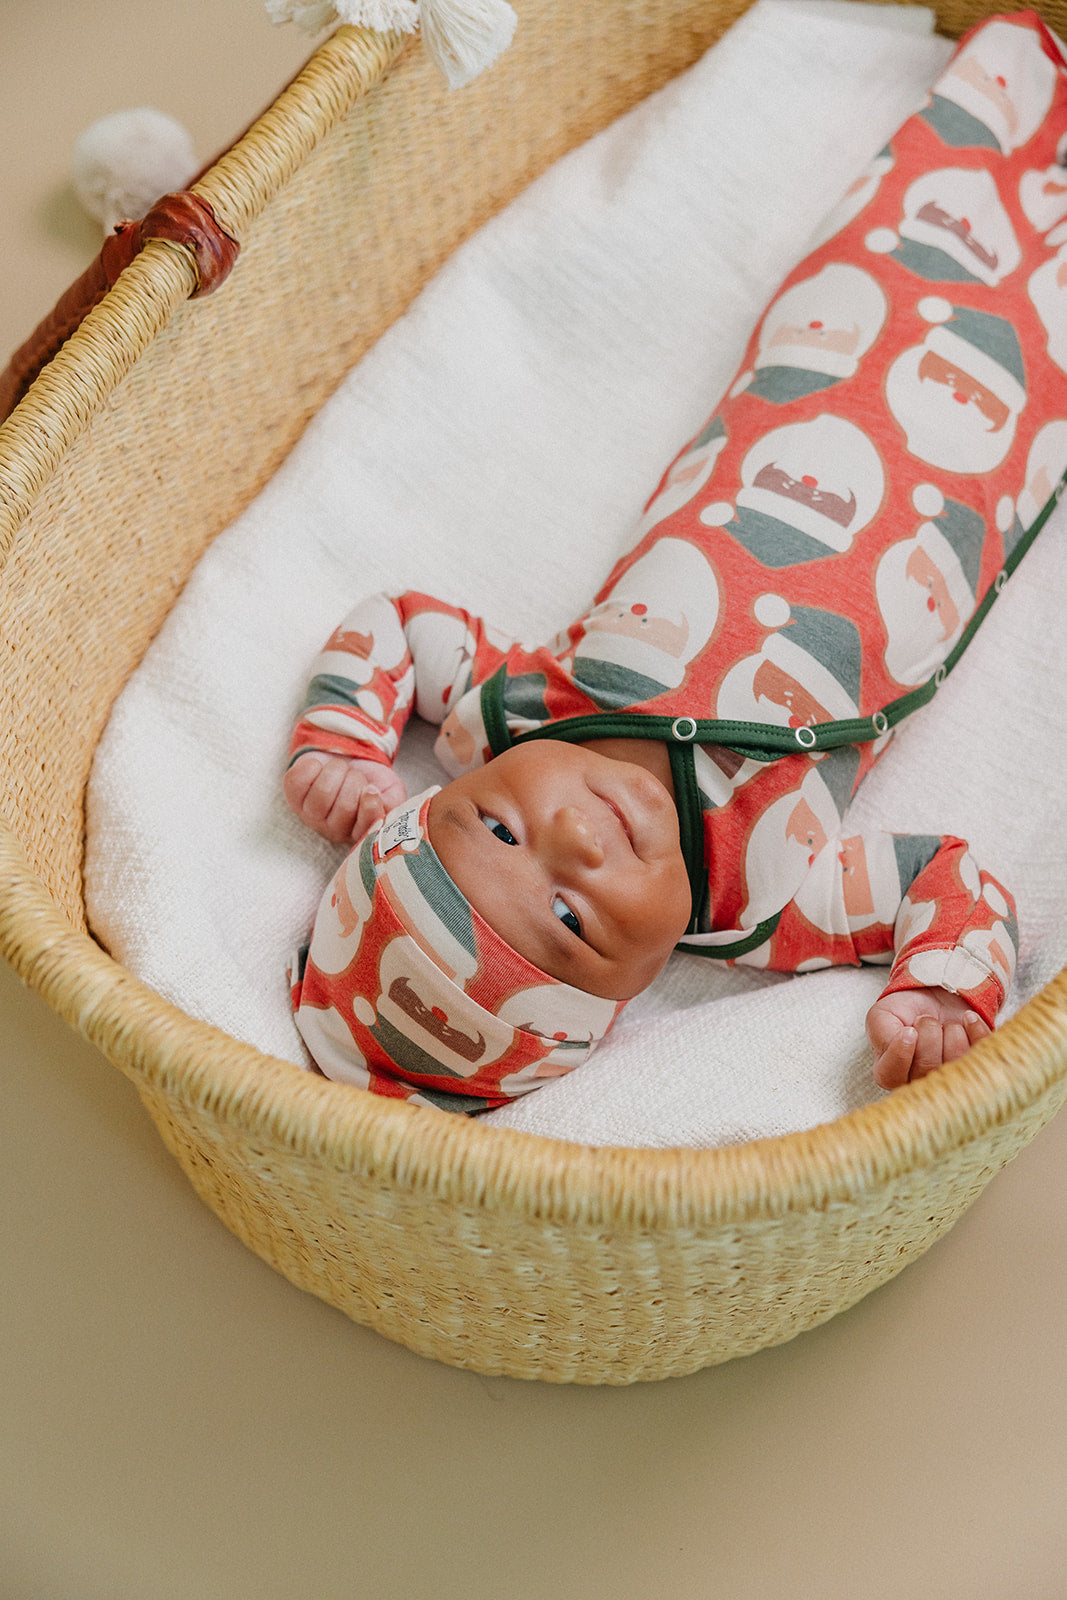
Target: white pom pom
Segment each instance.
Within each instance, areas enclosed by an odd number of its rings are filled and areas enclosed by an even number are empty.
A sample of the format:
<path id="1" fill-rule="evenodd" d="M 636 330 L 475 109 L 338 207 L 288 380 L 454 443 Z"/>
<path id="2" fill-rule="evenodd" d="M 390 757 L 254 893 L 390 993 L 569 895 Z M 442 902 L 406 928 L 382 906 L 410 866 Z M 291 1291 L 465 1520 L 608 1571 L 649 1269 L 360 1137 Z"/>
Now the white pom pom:
<path id="1" fill-rule="evenodd" d="M 935 485 L 927 483 L 921 483 L 914 488 L 912 495 L 912 501 L 915 508 L 923 517 L 930 518 L 941 515 L 944 509 L 944 496 L 941 490 Z"/>
<path id="2" fill-rule="evenodd" d="M 112 113 L 93 124 L 78 138 L 73 155 L 73 184 L 81 204 L 109 232 L 118 221 L 141 218 L 163 194 L 185 188 L 195 174 L 198 165 L 191 137 L 182 125 L 166 114 L 150 107 Z"/>
<path id="3" fill-rule="evenodd" d="M 951 319 L 953 315 L 953 307 L 947 299 L 939 296 L 925 296 L 917 304 L 917 309 L 920 315 L 925 321 L 935 324 L 941 324 Z"/>
<path id="4" fill-rule="evenodd" d="M 756 620 L 763 626 L 769 628 L 779 628 L 784 626 L 790 621 L 791 611 L 789 603 L 783 596 L 771 593 L 766 593 L 757 597 L 753 605 L 753 610 Z"/>
<path id="5" fill-rule="evenodd" d="M 460 87 L 469 82 L 501 54 L 511 42 L 517 22 L 516 14 L 506 0 L 420 0 L 420 26 L 425 47 L 451 88 Z"/>

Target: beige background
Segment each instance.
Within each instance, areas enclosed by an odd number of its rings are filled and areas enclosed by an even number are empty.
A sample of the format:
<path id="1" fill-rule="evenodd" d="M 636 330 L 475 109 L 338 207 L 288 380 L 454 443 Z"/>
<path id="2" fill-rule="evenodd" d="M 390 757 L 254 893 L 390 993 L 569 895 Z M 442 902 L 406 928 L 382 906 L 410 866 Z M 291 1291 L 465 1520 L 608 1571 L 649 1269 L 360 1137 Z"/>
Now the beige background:
<path id="1" fill-rule="evenodd" d="M 124 1079 L 0 969 L 0 1600 L 339 1600 L 371 1594 L 383 1600 L 767 1600 L 901 1600 L 1061 1600 L 1067 1593 L 1067 1379 L 1064 1368 L 1067 1244 L 1067 1117 L 1061 1118 L 1002 1175 L 950 1236 L 900 1278 L 842 1317 L 789 1345 L 685 1379 L 623 1390 L 558 1388 L 480 1377 L 423 1361 L 298 1292 L 244 1250 L 194 1198 Z M 307 53 L 303 37 L 270 27 L 257 0 L 0 0 L 0 228 L 3 264 L 0 349 L 11 350 L 94 253 L 99 239 L 65 188 L 71 147 L 79 130 L 110 109 L 153 103 L 186 122 L 204 159 L 243 127 Z"/>

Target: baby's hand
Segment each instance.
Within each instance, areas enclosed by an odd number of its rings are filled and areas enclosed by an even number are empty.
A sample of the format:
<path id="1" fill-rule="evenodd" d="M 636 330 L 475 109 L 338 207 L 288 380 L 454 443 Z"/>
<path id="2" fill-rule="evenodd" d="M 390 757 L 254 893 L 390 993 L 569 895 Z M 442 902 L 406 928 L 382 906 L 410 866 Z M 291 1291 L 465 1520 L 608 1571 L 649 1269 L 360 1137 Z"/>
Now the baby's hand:
<path id="1" fill-rule="evenodd" d="M 881 1087 L 889 1090 L 921 1077 L 960 1056 L 991 1031 L 966 1000 L 941 988 L 919 988 L 883 995 L 867 1013 L 866 1031 L 875 1055 L 874 1078 Z"/>
<path id="2" fill-rule="evenodd" d="M 404 785 L 392 767 L 374 761 L 310 751 L 302 754 L 285 773 L 283 791 L 290 808 L 304 823 L 333 843 L 358 843 L 376 822 L 407 797 Z"/>

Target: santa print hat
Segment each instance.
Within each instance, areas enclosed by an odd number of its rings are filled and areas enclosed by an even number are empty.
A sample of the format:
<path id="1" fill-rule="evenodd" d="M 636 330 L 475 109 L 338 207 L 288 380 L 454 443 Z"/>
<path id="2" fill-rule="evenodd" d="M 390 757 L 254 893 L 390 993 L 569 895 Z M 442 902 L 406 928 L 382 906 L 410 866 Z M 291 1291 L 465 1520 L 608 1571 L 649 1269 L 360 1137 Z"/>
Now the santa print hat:
<path id="1" fill-rule="evenodd" d="M 445 870 L 427 836 L 427 815 L 435 787 L 395 808 L 341 865 L 320 903 L 306 962 L 293 985 L 294 1020 L 322 1072 L 382 1093 L 468 1112 L 500 1105 L 579 1065 L 612 1025 L 625 1002 L 592 996 L 540 971 L 509 946 L 474 910 Z"/>

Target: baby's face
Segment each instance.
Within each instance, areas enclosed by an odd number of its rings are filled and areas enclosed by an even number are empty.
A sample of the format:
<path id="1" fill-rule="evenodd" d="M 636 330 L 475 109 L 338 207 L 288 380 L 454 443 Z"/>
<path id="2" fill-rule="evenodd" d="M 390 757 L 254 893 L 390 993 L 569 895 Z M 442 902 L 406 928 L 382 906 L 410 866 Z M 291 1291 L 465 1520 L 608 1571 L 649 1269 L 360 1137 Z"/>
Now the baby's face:
<path id="1" fill-rule="evenodd" d="M 655 978 L 690 920 L 691 898 L 674 801 L 663 784 L 646 769 L 558 740 L 538 740 L 518 746 L 444 787 L 430 802 L 430 841 L 448 873 L 477 912 L 509 945 L 542 971 L 590 994 L 619 1000 L 632 998 Z"/>

